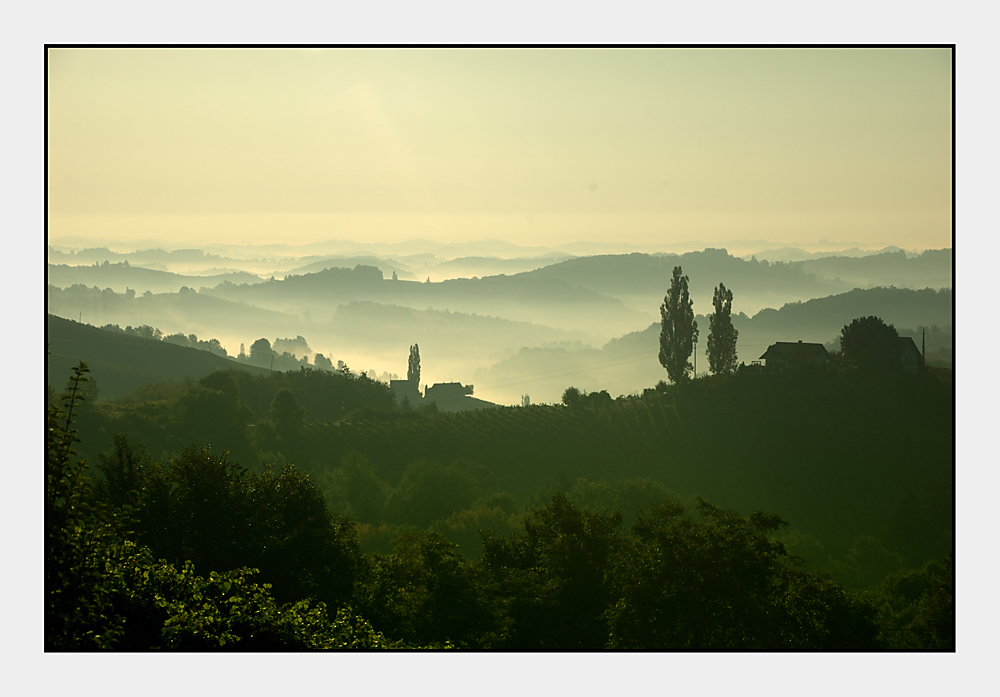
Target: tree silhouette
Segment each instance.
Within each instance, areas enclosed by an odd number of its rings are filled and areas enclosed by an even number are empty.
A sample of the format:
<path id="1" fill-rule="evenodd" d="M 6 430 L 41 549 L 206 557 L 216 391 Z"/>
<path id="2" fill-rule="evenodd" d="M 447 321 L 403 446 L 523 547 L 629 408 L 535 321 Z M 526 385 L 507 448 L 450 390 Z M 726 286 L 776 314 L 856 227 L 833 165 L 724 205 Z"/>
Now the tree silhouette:
<path id="1" fill-rule="evenodd" d="M 574 406 L 580 403 L 584 396 L 578 388 L 571 386 L 564 391 L 561 399 L 564 406 Z"/>
<path id="2" fill-rule="evenodd" d="M 269 417 L 275 424 L 280 432 L 292 434 L 297 433 L 303 428 L 305 410 L 298 402 L 291 390 L 283 387 L 276 392 L 269 409 Z"/>
<path id="3" fill-rule="evenodd" d="M 407 380 L 412 383 L 419 389 L 420 377 L 420 361 L 419 348 L 417 344 L 415 344 L 410 347 L 410 351 L 408 363 Z"/>
<path id="4" fill-rule="evenodd" d="M 855 318 L 850 325 L 845 325 L 841 332 L 841 348 L 844 359 L 866 370 L 891 370 L 900 366 L 899 357 L 900 353 L 898 333 L 892 324 L 886 325 L 882 319 L 875 316 Z"/>
<path id="5" fill-rule="evenodd" d="M 252 364 L 264 367 L 269 367 L 273 355 L 273 351 L 270 342 L 265 338 L 260 338 L 251 344 L 249 357 Z"/>
<path id="6" fill-rule="evenodd" d="M 666 370 L 672 382 L 677 383 L 690 379 L 689 372 L 693 369 L 689 359 L 698 336 L 698 328 L 695 320 L 688 289 L 688 277 L 682 274 L 682 268 L 678 265 L 674 269 L 670 288 L 661 307 L 661 325 L 659 361 Z"/>
<path id="7" fill-rule="evenodd" d="M 709 317 L 708 358 L 710 371 L 714 374 L 733 373 L 737 367 L 737 353 L 736 349 L 738 332 L 732 325 L 731 316 L 733 292 L 725 287 L 721 282 L 715 291 L 713 299 L 714 313 Z"/>

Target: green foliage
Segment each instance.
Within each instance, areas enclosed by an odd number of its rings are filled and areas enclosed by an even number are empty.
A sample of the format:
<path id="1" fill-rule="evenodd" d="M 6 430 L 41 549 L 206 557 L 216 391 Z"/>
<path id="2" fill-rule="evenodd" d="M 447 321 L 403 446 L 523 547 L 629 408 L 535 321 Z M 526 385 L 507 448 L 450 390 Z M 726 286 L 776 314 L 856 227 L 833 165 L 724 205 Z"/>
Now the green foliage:
<path id="1" fill-rule="evenodd" d="M 580 512 L 563 495 L 555 495 L 545 507 L 534 511 L 525 518 L 523 534 L 514 533 L 507 539 L 483 535 L 483 565 L 489 576 L 488 594 L 499 604 L 506 619 L 496 647 L 506 650 L 597 650 L 603 648 L 607 640 L 607 630 L 601 616 L 611 600 L 610 589 L 606 581 L 608 562 L 619 540 L 620 516 Z"/>
<path id="2" fill-rule="evenodd" d="M 446 519 L 440 519 L 431 524 L 431 529 L 442 534 L 469 558 L 474 558 L 481 555 L 483 551 L 482 535 L 506 535 L 521 531 L 521 518 L 516 512 L 516 504 L 509 494 L 500 493 L 484 498 L 472 507 L 455 513 Z"/>
<path id="3" fill-rule="evenodd" d="M 269 368 L 274 354 L 270 343 L 267 339 L 262 337 L 251 344 L 249 356 L 250 363 L 257 366 Z"/>
<path id="4" fill-rule="evenodd" d="M 787 522 L 757 511 L 745 519 L 698 499 L 697 518 L 688 517 L 680 506 L 667 504 L 639 517 L 633 528 L 633 537 L 616 557 L 611 576 L 618 599 L 606 615 L 610 630 L 608 647 L 662 650 L 724 650 L 728 649 L 797 650 L 864 650 L 878 648 L 873 607 L 845 593 L 837 583 L 789 567 L 784 546 L 770 537 Z"/>
<path id="5" fill-rule="evenodd" d="M 414 344 L 410 348 L 407 373 L 407 380 L 419 389 L 420 377 L 420 358 L 418 345 Z"/>
<path id="6" fill-rule="evenodd" d="M 884 578 L 902 568 L 904 563 L 901 555 L 886 548 L 880 540 L 871 534 L 863 534 L 858 537 L 843 559 L 834 562 L 832 571 L 834 576 L 848 587 L 858 590 L 873 590 Z"/>
<path id="7" fill-rule="evenodd" d="M 269 417 L 274 423 L 280 433 L 293 437 L 300 434 L 305 424 L 304 416 L 305 412 L 304 408 L 299 404 L 291 390 L 287 388 L 280 388 L 275 394 L 269 409 Z"/>
<path id="8" fill-rule="evenodd" d="M 733 292 L 725 287 L 721 282 L 715 290 L 713 298 L 714 313 L 709 316 L 709 333 L 707 341 L 707 351 L 710 371 L 714 374 L 726 374 L 734 372 L 738 368 L 737 347 L 738 332 L 733 325 L 731 319 Z"/>
<path id="9" fill-rule="evenodd" d="M 446 466 L 437 461 L 422 459 L 412 463 L 406 468 L 399 485 L 390 493 L 386 502 L 386 519 L 391 523 L 405 523 L 426 527 L 439 518 L 447 518 L 456 512 L 470 508 L 474 501 L 496 489 L 496 480 L 490 469 L 465 460 L 458 459 Z"/>
<path id="10" fill-rule="evenodd" d="M 900 351 L 898 334 L 893 325 L 887 325 L 879 317 L 869 316 L 855 319 L 841 330 L 841 351 L 846 360 L 867 371 L 891 371 L 900 369 Z"/>
<path id="11" fill-rule="evenodd" d="M 567 497 L 578 509 L 603 513 L 617 513 L 621 516 L 623 526 L 630 526 L 642 511 L 649 511 L 654 504 L 668 501 L 679 503 L 681 498 L 659 482 L 645 478 L 629 478 L 613 482 L 599 481 L 590 481 L 580 478 L 566 492 Z"/>
<path id="12" fill-rule="evenodd" d="M 155 559 L 148 548 L 136 546 L 125 531 L 134 522 L 131 503 L 158 491 L 154 481 L 159 467 L 124 438 L 116 439 L 116 451 L 103 459 L 100 468 L 104 476 L 96 496 L 82 461 L 74 461 L 72 422 L 88 367 L 81 363 L 69 385 L 66 410 L 52 404 L 46 411 L 45 466 L 45 647 L 47 651 L 111 649 L 134 651 L 151 649 L 196 650 L 294 650 L 324 648 L 384 648 L 387 642 L 362 619 L 343 607 L 331 623 L 322 604 L 312 607 L 307 600 L 281 606 L 271 597 L 268 585 L 259 586 L 246 581 L 252 570 L 242 569 L 196 577 L 191 560 L 175 565 Z M 272 516 L 264 516 L 272 527 L 283 518 L 295 529 L 301 528 L 305 501 L 275 492 L 291 488 L 287 476 L 261 480 L 257 499 L 269 494 L 286 504 Z M 202 462 L 205 478 L 218 484 L 218 472 L 227 470 L 226 462 Z M 281 566 L 300 566 L 303 560 L 287 556 L 274 560 Z M 207 511 L 179 512 L 187 525 Z M 195 498 L 206 492 L 188 484 L 186 494 Z M 280 546 L 288 538 L 279 534 L 270 537 L 269 544 Z M 204 533 L 230 534 L 207 525 Z M 143 513 L 152 513 L 154 506 L 146 506 Z"/>
<path id="13" fill-rule="evenodd" d="M 689 371 L 693 370 L 689 360 L 698 337 L 698 328 L 695 320 L 688 289 L 688 277 L 682 274 L 681 266 L 674 267 L 670 288 L 660 309 L 661 317 L 661 325 L 659 359 L 660 363 L 666 370 L 671 381 L 676 384 L 690 379 Z"/>
<path id="14" fill-rule="evenodd" d="M 566 388 L 562 395 L 561 400 L 563 405 L 569 407 L 574 406 L 579 403 L 583 395 L 579 389 L 571 386 Z"/>
<path id="15" fill-rule="evenodd" d="M 115 506 L 127 500 L 138 518 L 134 526 L 137 542 L 150 547 L 156 556 L 176 565 L 191 560 L 197 568 L 221 572 L 243 567 L 260 568 L 262 579 L 272 585 L 275 598 L 282 603 L 312 596 L 336 607 L 348 601 L 361 559 L 355 528 L 346 519 L 329 514 L 322 492 L 299 470 L 289 464 L 277 470 L 269 466 L 259 475 L 206 448 L 190 448 L 166 466 L 151 462 L 143 449 L 131 446 L 125 438 L 118 438 L 115 453 L 102 457 L 101 471 L 106 475 L 99 488 L 106 502 Z"/>
<path id="16" fill-rule="evenodd" d="M 75 369 L 67 392 L 62 396 L 66 404 L 65 410 L 58 404 L 47 405 L 45 435 L 45 650 L 93 650 L 113 647 L 121 634 L 109 599 L 110 589 L 103 573 L 105 561 L 113 552 L 128 512 L 118 515 L 105 509 L 95 499 L 85 462 L 75 459 L 73 415 L 80 402 L 88 368 L 82 361 Z"/>
<path id="17" fill-rule="evenodd" d="M 378 476 L 373 465 L 365 455 L 352 450 L 344 456 L 339 467 L 322 475 L 321 480 L 323 490 L 333 510 L 338 510 L 355 521 L 366 524 L 378 524 L 384 520 L 386 499 L 390 491 L 390 485 Z"/>
<path id="18" fill-rule="evenodd" d="M 185 445 L 196 443 L 216 443 L 245 458 L 251 455 L 246 429 L 253 417 L 252 410 L 246 405 L 238 386 L 230 373 L 217 371 L 203 377 L 196 383 L 189 385 L 187 391 L 177 401 L 175 426 L 173 434 L 177 440 Z"/>
<path id="19" fill-rule="evenodd" d="M 929 562 L 919 570 L 901 570 L 885 578 L 875 593 L 875 600 L 879 607 L 880 637 L 886 647 L 895 649 L 955 651 L 954 580 L 953 560 L 950 555 L 943 562 Z"/>
<path id="20" fill-rule="evenodd" d="M 393 542 L 393 552 L 389 555 L 373 554 L 369 572 L 360 585 L 358 607 L 379 631 L 395 639 L 410 643 L 436 645 L 476 646 L 475 635 L 483 630 L 484 609 L 476 593 L 473 571 L 453 544 L 435 532 L 414 532 L 399 535 Z"/>
<path id="21" fill-rule="evenodd" d="M 196 575 L 194 565 L 189 562 L 176 566 L 154 558 L 147 549 L 139 549 L 126 545 L 121 558 L 109 561 L 106 571 L 121 629 L 121 639 L 114 648 L 121 650 L 230 651 L 277 651 L 323 649 L 387 649 L 387 641 L 362 618 L 353 614 L 350 608 L 341 608 L 331 621 L 322 602 L 315 605 L 305 600 L 280 606 L 270 594 L 269 586 L 250 582 L 254 569 L 238 569 L 223 573 L 212 572 L 205 577 Z"/>

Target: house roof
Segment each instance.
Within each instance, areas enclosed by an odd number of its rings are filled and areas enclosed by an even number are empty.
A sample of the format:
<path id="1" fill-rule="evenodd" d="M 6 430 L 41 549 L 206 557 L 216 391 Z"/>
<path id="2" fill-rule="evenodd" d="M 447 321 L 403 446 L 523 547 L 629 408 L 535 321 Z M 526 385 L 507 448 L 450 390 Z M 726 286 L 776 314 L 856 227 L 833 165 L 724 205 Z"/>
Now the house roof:
<path id="1" fill-rule="evenodd" d="M 771 345 L 759 359 L 764 360 L 784 360 L 790 362 L 810 362 L 818 360 L 824 360 L 828 359 L 828 353 L 822 344 L 800 342 L 777 342 Z"/>

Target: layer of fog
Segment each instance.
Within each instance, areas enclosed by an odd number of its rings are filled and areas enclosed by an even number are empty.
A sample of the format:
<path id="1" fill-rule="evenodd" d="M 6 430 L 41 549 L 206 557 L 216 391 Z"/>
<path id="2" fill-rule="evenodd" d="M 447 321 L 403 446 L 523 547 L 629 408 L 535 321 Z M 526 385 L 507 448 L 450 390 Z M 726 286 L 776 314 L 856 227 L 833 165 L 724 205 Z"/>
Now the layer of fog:
<path id="1" fill-rule="evenodd" d="M 421 345 L 422 384 L 457 381 L 476 384 L 476 397 L 503 404 L 516 404 L 528 393 L 533 403 L 556 402 L 569 384 L 588 391 L 608 390 L 613 396 L 638 392 L 666 377 L 656 358 L 659 310 L 673 264 L 683 264 L 701 326 L 698 372 L 708 369 L 704 353 L 713 288 L 721 281 L 734 291 L 734 322 L 740 331 L 739 359 L 756 361 L 771 342 L 797 340 L 833 344 L 841 325 L 862 314 L 878 314 L 900 328 L 951 324 L 950 296 L 901 300 L 902 296 L 852 297 L 849 290 L 868 287 L 946 288 L 951 286 L 951 250 L 917 255 L 893 249 L 877 254 L 777 249 L 739 259 L 721 250 L 671 254 L 583 257 L 564 252 L 486 242 L 463 245 L 403 245 L 346 245 L 336 257 L 333 243 L 326 246 L 215 247 L 196 250 L 49 249 L 49 312 L 91 324 L 152 325 L 164 332 L 218 339 L 232 356 L 259 338 L 306 337 L 310 364 L 318 354 L 378 377 L 405 374 L 409 345 Z M 824 313 L 819 306 L 774 310 L 787 304 L 835 296 L 845 298 L 836 312 Z M 374 255 L 390 246 L 394 254 Z"/>

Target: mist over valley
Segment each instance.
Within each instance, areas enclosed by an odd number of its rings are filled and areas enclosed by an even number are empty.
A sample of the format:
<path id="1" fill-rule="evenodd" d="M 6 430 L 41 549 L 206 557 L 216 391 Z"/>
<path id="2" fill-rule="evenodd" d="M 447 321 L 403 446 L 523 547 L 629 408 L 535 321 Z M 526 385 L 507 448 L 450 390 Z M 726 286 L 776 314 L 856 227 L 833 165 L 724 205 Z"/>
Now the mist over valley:
<path id="1" fill-rule="evenodd" d="M 48 45 L 45 51 L 46 410 L 44 468 L 27 473 L 44 488 L 44 650 L 187 652 L 431 649 L 516 652 L 955 652 L 956 643 L 956 583 L 956 534 L 954 47 L 766 48 L 498 48 L 322 47 L 124 48 Z M 427 685 L 476 684 L 432 666 Z M 990 601 L 966 595 L 959 606 L 976 613 Z M 627 692 L 631 668 L 608 679 Z M 842 691 L 856 688 L 854 672 L 843 670 Z M 31 582 L 14 600 L 38 595 Z"/>
<path id="2" fill-rule="evenodd" d="M 476 385 L 476 396 L 500 404 L 518 404 L 525 393 L 537 403 L 556 403 L 567 385 L 614 394 L 636 394 L 663 377 L 656 358 L 659 327 L 658 311 L 673 267 L 680 264 L 691 279 L 691 295 L 702 336 L 707 334 L 713 286 L 723 280 L 734 292 L 733 326 L 739 331 L 738 360 L 750 364 L 776 341 L 816 342 L 834 348 L 841 328 L 857 316 L 877 315 L 902 330 L 937 327 L 947 336 L 952 323 L 951 249 L 916 252 L 893 250 L 777 262 L 732 256 L 723 250 L 707 249 L 699 252 L 584 256 L 463 257 L 411 254 L 408 258 L 287 256 L 266 268 L 288 269 L 281 277 L 261 277 L 252 272 L 264 262 L 251 256 L 255 248 L 232 248 L 226 258 L 196 250 L 111 253 L 107 248 L 62 252 L 50 246 L 48 309 L 52 314 L 96 325 L 151 325 L 165 332 L 216 338 L 233 357 L 259 337 L 305 336 L 312 356 L 315 352 L 377 376 L 403 373 L 406 347 L 417 342 L 423 349 L 426 383 L 456 381 Z M 224 275 L 195 275 L 190 264 L 201 261 L 236 268 Z M 134 266 L 151 260 L 186 266 L 187 274 Z M 416 278 L 430 268 L 473 274 L 436 280 Z M 699 373 L 709 368 L 702 339 Z M 933 344 L 930 351 L 950 351 L 950 341 Z M 74 265 L 50 263 L 68 258 L 91 263 Z M 488 272 L 523 268 L 509 275 Z"/>

